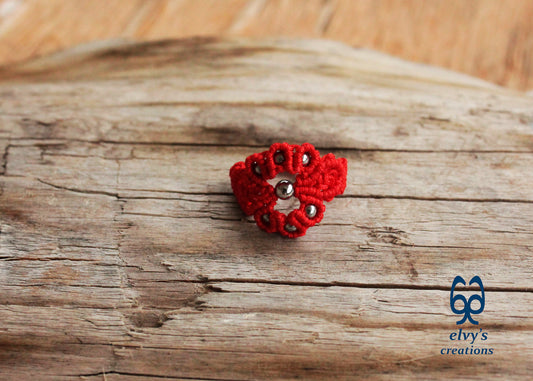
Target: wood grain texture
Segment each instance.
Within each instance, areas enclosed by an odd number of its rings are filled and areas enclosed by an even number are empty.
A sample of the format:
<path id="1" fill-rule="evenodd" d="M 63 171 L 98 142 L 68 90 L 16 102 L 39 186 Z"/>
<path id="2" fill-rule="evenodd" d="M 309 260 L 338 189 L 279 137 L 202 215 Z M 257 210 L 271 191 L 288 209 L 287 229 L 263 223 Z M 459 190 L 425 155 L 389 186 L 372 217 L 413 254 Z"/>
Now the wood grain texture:
<path id="1" fill-rule="evenodd" d="M 257 37 L 288 36 L 304 38 L 326 38 L 341 41 L 354 46 L 376 49 L 410 60 L 442 66 L 470 74 L 514 89 L 533 90 L 533 2 L 526 0 L 474 0 L 470 1 L 454 0 L 419 1 L 415 0 L 289 0 L 100 0 L 0 0 L 0 63 L 11 63 L 95 40 L 125 38 L 139 41 L 192 36 L 236 36 Z"/>
<path id="2" fill-rule="evenodd" d="M 531 373 L 533 293 L 533 99 L 461 74 L 408 62 L 377 53 L 321 40 L 225 40 L 199 38 L 138 44 L 108 43 L 83 47 L 0 70 L 0 374 L 10 379 L 101 380 L 170 378 L 210 380 L 398 378 L 524 379 Z M 260 231 L 250 218 L 244 217 L 231 193 L 228 172 L 232 164 L 276 141 L 313 142 L 323 153 L 332 152 L 349 160 L 346 194 L 328 204 L 325 219 L 300 239 L 290 240 Z M 449 334 L 459 329 L 449 307 L 449 292 L 454 276 L 483 278 L 487 302 L 478 326 L 464 325 L 463 330 L 488 332 L 488 341 L 474 346 L 494 349 L 493 356 L 441 356 L 441 349 L 471 346 L 450 341 Z"/>

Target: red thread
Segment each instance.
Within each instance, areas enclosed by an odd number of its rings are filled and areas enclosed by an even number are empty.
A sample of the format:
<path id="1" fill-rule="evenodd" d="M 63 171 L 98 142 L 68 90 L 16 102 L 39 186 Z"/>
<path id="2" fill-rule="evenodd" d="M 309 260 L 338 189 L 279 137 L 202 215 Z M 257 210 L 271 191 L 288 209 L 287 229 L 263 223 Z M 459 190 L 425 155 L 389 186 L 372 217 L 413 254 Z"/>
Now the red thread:
<path id="1" fill-rule="evenodd" d="M 293 238 L 305 235 L 308 228 L 321 221 L 325 211 L 324 201 L 331 201 L 334 197 L 343 193 L 346 187 L 347 165 L 347 160 L 343 158 L 336 159 L 334 155 L 330 153 L 321 158 L 319 153 L 312 144 L 292 145 L 285 143 L 275 143 L 267 151 L 253 154 L 246 158 L 245 162 L 237 162 L 230 170 L 231 186 L 241 208 L 246 215 L 253 215 L 258 226 L 269 233 L 278 232 L 285 236 Z M 287 215 L 274 209 L 278 198 L 274 189 L 267 181 L 283 171 L 297 176 L 294 185 L 294 196 L 300 200 L 300 207 L 292 211 Z M 316 206 L 316 214 L 312 217 L 307 217 L 306 207 L 310 205 Z M 309 158 L 308 164 L 304 164 L 304 154 Z M 276 162 L 276 156 L 282 155 L 283 160 Z"/>

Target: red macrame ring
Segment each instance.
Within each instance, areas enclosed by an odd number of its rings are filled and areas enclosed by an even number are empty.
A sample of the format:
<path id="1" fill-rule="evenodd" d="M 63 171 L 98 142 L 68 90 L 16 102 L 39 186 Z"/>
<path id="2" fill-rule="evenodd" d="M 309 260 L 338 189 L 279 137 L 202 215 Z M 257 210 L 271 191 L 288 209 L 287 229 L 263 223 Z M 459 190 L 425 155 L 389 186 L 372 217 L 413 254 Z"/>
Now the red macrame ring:
<path id="1" fill-rule="evenodd" d="M 331 201 L 334 197 L 343 193 L 346 187 L 347 165 L 347 160 L 343 158 L 336 159 L 334 155 L 330 153 L 322 157 L 312 144 L 306 143 L 299 145 L 291 145 L 287 143 L 275 143 L 266 151 L 248 156 L 245 161 L 235 163 L 230 170 L 231 186 L 241 208 L 246 215 L 253 215 L 258 226 L 269 233 L 278 232 L 284 236 L 293 238 L 305 235 L 308 228 L 321 221 L 325 211 L 324 201 Z M 292 184 L 294 192 L 292 196 L 298 198 L 301 207 L 292 211 L 287 215 L 274 209 L 278 198 L 274 188 L 266 181 L 281 173 L 288 173 L 296 176 L 296 180 Z"/>

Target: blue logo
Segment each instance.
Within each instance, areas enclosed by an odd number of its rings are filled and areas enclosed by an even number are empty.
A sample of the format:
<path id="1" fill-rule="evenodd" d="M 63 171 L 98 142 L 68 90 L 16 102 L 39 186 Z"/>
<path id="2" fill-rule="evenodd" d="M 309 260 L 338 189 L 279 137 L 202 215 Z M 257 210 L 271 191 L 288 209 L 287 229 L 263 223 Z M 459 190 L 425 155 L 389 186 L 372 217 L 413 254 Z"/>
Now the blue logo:
<path id="1" fill-rule="evenodd" d="M 456 276 L 452 284 L 450 295 L 450 305 L 452 312 L 458 315 L 464 314 L 463 318 L 455 323 L 458 325 L 462 324 L 469 320 L 473 325 L 478 325 L 478 322 L 473 319 L 471 315 L 476 315 L 483 312 L 485 304 L 485 296 L 483 284 L 479 276 L 475 276 L 470 280 L 469 285 L 478 284 L 481 291 L 481 295 L 471 295 L 467 300 L 465 296 L 458 293 L 454 295 L 454 291 L 458 283 L 466 286 L 465 280 L 460 276 Z M 471 305 L 473 301 L 478 301 L 481 305 L 476 309 L 472 309 Z M 462 309 L 457 309 L 455 305 L 457 301 L 461 301 L 463 305 Z"/>

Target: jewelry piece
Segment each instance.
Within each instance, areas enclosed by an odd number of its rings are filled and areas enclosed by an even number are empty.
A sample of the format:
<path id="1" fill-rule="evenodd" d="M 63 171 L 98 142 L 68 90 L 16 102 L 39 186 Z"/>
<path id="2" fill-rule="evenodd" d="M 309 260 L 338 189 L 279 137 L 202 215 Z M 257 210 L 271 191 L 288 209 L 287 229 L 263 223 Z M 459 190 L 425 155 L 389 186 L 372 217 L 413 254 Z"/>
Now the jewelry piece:
<path id="1" fill-rule="evenodd" d="M 324 201 L 331 201 L 334 197 L 343 193 L 346 187 L 347 165 L 347 160 L 343 158 L 336 159 L 333 154 L 329 153 L 322 157 L 312 144 L 306 143 L 299 145 L 291 145 L 287 143 L 275 143 L 265 152 L 253 154 L 247 157 L 245 161 L 235 163 L 230 170 L 231 186 L 241 208 L 246 215 L 253 215 L 258 226 L 269 233 L 278 232 L 284 236 L 293 238 L 305 235 L 308 228 L 321 221 L 325 210 Z M 274 209 L 278 199 L 286 200 L 295 197 L 300 201 L 300 207 L 292 211 L 286 215 Z M 280 173 L 285 173 L 295 176 L 295 181 L 281 180 L 274 187 L 266 181 L 274 178 Z"/>

